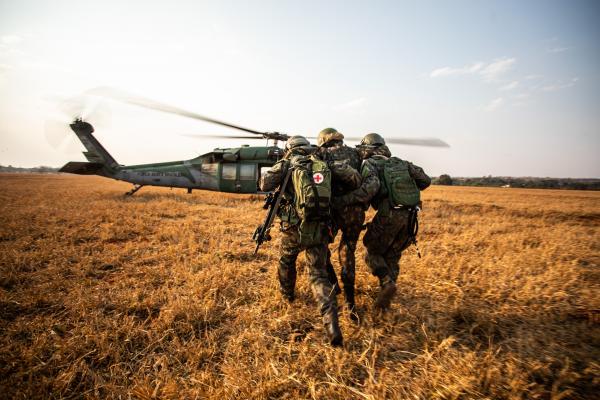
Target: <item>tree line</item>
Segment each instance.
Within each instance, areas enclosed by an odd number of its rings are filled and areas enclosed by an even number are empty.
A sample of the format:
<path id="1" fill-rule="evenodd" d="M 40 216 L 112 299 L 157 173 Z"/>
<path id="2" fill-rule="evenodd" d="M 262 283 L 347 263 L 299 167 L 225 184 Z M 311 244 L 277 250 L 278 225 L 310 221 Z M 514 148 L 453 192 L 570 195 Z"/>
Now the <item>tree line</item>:
<path id="1" fill-rule="evenodd" d="M 41 166 L 29 168 L 18 167 L 14 167 L 11 165 L 6 166 L 0 165 L 0 172 L 9 173 L 56 173 L 59 168 L 55 168 L 47 166 Z"/>
<path id="2" fill-rule="evenodd" d="M 548 178 L 526 177 L 495 177 L 490 175 L 481 177 L 452 177 L 446 173 L 436 178 L 433 178 L 433 184 L 442 185 L 467 186 L 494 187 L 538 188 L 545 189 L 561 189 L 584 190 L 600 190 L 600 179 L 570 178 Z"/>

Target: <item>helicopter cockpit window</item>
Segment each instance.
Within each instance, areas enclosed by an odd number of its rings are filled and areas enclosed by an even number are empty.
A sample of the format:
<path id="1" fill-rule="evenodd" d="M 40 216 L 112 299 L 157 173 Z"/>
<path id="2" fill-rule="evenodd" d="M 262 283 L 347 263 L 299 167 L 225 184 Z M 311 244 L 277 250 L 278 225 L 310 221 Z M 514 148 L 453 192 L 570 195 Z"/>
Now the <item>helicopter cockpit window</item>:
<path id="1" fill-rule="evenodd" d="M 241 164 L 240 167 L 240 180 L 254 180 L 257 178 L 255 177 L 256 165 L 254 164 Z"/>
<path id="2" fill-rule="evenodd" d="M 218 165 L 217 163 L 209 163 L 207 164 L 202 164 L 201 167 L 201 172 L 216 177 L 217 173 L 217 169 Z"/>
<path id="3" fill-rule="evenodd" d="M 222 167 L 222 177 L 223 179 L 234 180 L 236 179 L 236 176 L 237 164 L 233 163 L 231 164 L 223 164 Z"/>

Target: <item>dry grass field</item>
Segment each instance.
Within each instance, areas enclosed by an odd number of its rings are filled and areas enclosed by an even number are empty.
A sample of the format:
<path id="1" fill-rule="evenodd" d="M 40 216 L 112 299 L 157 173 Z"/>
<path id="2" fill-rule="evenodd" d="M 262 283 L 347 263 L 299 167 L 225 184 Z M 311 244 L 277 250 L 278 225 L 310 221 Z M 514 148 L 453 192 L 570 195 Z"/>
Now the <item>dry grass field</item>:
<path id="1" fill-rule="evenodd" d="M 297 300 L 291 307 L 280 299 L 275 278 L 279 233 L 254 256 L 251 235 L 263 217 L 262 196 L 243 196 L 145 187 L 132 198 L 123 197 L 127 184 L 96 177 L 33 175 L 0 175 L 0 398 L 61 398 L 368 399 L 596 399 L 600 392 L 600 192 L 445 187 L 433 187 L 424 192 L 425 210 L 421 213 L 420 260 L 412 246 L 403 255 L 398 291 L 390 311 L 378 315 L 371 309 L 378 283 L 367 271 L 362 246 L 358 250 L 357 285 L 361 324 L 353 324 L 342 308 L 343 350 L 325 345 L 323 328 L 307 283 L 304 260 L 301 256 Z"/>

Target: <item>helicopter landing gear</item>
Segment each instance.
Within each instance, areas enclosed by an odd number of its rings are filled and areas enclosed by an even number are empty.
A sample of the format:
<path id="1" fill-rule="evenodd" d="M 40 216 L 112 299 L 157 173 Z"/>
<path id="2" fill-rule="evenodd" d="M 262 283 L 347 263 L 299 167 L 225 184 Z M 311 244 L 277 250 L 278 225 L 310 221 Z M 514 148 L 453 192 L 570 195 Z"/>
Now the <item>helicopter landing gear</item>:
<path id="1" fill-rule="evenodd" d="M 133 188 L 129 191 L 125 193 L 125 196 L 130 196 L 137 192 L 140 188 L 141 189 L 144 185 L 135 184 Z"/>

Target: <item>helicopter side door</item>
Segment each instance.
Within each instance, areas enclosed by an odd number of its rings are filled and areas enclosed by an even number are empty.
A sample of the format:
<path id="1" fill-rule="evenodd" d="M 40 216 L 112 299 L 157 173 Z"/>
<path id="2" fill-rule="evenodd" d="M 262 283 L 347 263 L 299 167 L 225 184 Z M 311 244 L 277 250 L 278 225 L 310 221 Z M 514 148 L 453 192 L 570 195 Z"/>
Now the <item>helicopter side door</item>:
<path id="1" fill-rule="evenodd" d="M 257 190 L 257 173 L 258 169 L 256 163 L 248 162 L 243 162 L 238 165 L 239 171 L 239 180 L 241 188 L 243 193 L 255 193 Z"/>
<path id="2" fill-rule="evenodd" d="M 250 162 L 222 162 L 220 166 L 220 182 L 219 189 L 222 191 L 236 193 L 256 193 L 257 189 L 256 183 L 257 181 L 257 167 L 256 163 Z"/>

